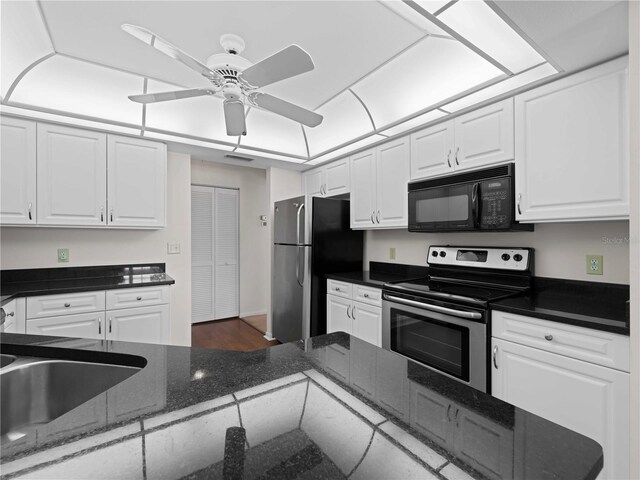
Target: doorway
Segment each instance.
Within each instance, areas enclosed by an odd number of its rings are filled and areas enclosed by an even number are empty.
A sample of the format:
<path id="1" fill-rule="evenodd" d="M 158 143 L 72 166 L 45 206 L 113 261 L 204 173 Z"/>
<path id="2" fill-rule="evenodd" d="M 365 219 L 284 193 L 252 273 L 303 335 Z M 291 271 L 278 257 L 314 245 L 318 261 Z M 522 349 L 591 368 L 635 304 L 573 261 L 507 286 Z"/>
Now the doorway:
<path id="1" fill-rule="evenodd" d="M 192 251 L 192 323 L 196 323 L 239 316 L 239 190 L 235 189 L 193 185 L 191 189 Z"/>

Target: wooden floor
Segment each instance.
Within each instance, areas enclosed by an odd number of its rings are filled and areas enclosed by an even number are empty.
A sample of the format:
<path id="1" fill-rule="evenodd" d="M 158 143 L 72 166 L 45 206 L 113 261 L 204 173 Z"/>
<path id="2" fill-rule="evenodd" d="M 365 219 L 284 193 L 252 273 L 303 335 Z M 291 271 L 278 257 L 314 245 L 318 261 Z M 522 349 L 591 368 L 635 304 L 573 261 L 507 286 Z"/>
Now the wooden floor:
<path id="1" fill-rule="evenodd" d="M 253 351 L 280 344 L 277 340 L 269 341 L 264 338 L 262 333 L 239 318 L 227 319 L 200 323 L 192 325 L 192 347 L 203 348 L 211 348 L 227 350 L 244 351 Z"/>
<path id="2" fill-rule="evenodd" d="M 266 333 L 266 326 L 267 324 L 266 315 L 255 315 L 249 316 L 241 317 L 241 320 L 255 328 L 259 331 L 264 334 Z"/>

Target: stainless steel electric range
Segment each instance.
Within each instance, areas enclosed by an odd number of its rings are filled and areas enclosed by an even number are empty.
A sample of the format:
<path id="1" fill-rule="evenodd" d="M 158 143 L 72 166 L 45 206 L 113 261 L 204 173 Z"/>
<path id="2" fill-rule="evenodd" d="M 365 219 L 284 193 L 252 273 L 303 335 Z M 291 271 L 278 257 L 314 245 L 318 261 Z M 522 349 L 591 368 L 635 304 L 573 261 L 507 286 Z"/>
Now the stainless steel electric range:
<path id="1" fill-rule="evenodd" d="M 533 248 L 518 248 L 429 246 L 427 260 L 429 271 L 428 277 L 414 280 L 385 284 L 383 288 L 383 316 L 382 347 L 394 351 L 477 389 L 489 393 L 489 359 L 488 355 L 490 338 L 489 307 L 491 301 L 519 294 L 530 288 L 533 271 Z"/>

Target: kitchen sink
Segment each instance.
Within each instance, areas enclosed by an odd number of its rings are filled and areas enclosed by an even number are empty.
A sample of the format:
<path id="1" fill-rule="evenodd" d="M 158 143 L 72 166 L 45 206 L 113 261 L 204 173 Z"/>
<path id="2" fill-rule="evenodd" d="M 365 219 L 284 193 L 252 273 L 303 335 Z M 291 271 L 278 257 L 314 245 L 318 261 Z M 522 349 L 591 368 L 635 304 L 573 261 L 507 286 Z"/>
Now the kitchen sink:
<path id="1" fill-rule="evenodd" d="M 2 354 L 2 365 L 0 371 L 1 419 L 0 427 L 2 443 L 18 438 L 37 426 L 45 424 L 61 416 L 94 397 L 102 393 L 138 372 L 142 367 L 49 358 Z"/>

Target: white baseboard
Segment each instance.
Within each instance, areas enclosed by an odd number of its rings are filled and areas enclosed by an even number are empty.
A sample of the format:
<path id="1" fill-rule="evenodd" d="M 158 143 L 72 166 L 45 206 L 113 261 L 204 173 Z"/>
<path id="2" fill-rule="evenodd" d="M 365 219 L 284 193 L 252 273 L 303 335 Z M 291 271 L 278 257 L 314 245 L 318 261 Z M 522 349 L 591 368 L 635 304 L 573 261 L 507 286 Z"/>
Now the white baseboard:
<path id="1" fill-rule="evenodd" d="M 266 311 L 262 310 L 263 311 L 245 312 L 241 312 L 239 315 L 240 318 L 251 316 L 262 315 L 266 315 Z"/>
<path id="2" fill-rule="evenodd" d="M 272 336 L 271 332 L 266 332 L 264 336 L 263 336 L 266 340 L 271 341 L 276 339 Z"/>

